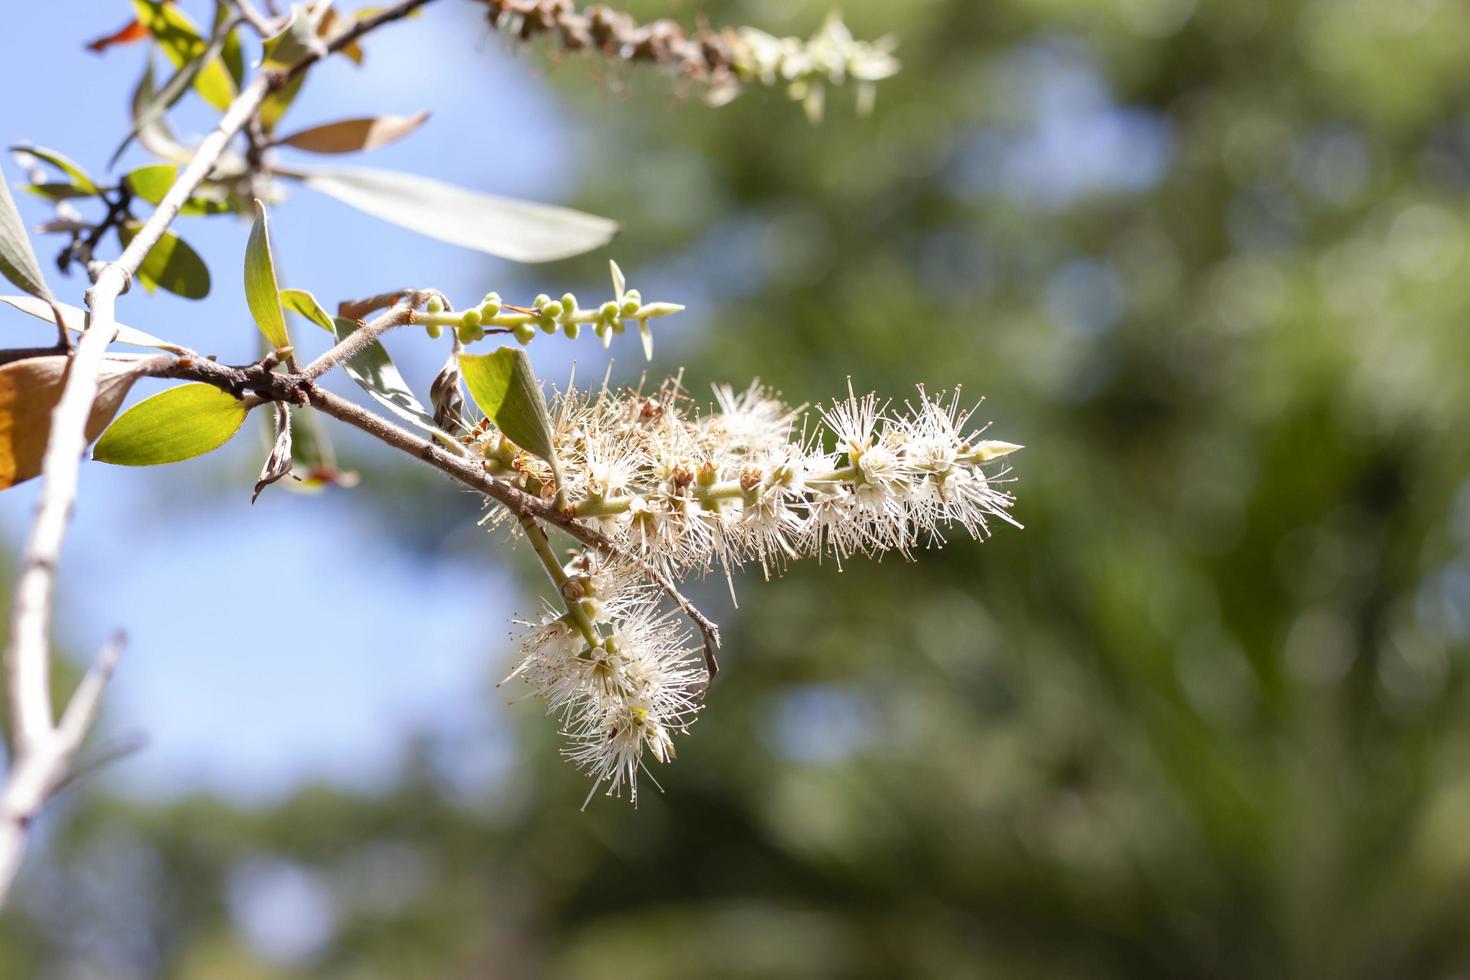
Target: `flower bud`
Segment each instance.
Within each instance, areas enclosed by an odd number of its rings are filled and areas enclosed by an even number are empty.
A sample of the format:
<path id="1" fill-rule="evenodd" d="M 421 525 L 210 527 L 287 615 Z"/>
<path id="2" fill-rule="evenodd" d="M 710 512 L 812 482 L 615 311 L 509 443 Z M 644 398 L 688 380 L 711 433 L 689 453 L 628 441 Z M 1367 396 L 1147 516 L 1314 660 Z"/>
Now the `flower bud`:
<path id="1" fill-rule="evenodd" d="M 532 307 L 539 311 L 551 302 L 549 295 L 542 293 L 544 294 L 538 294 L 533 301 Z"/>
<path id="2" fill-rule="evenodd" d="M 439 296 L 434 296 L 429 299 L 426 307 L 426 311 L 431 314 L 435 314 L 443 312 L 444 308 L 443 300 Z"/>
<path id="3" fill-rule="evenodd" d="M 518 342 L 524 345 L 529 344 L 535 335 L 535 327 L 529 323 L 520 323 L 513 326 L 513 333 Z"/>
<path id="4" fill-rule="evenodd" d="M 484 328 L 477 322 L 472 325 L 462 324 L 457 330 L 458 336 L 461 342 L 465 344 L 477 342 L 485 336 Z"/>
<path id="5" fill-rule="evenodd" d="M 438 324 L 431 323 L 425 325 L 428 337 L 432 340 L 438 340 L 442 335 L 442 327 Z"/>
<path id="6" fill-rule="evenodd" d="M 626 317 L 631 317 L 638 311 L 642 304 L 641 300 L 641 296 L 637 290 L 629 290 L 624 297 L 621 309 L 621 314 Z"/>
<path id="7" fill-rule="evenodd" d="M 565 313 L 569 315 L 577 313 L 578 307 L 577 299 L 573 293 L 567 291 L 561 299 L 561 304 Z"/>
<path id="8" fill-rule="evenodd" d="M 612 334 L 612 329 L 610 324 L 604 321 L 596 324 L 594 331 L 601 341 L 605 349 L 610 346 Z"/>
<path id="9" fill-rule="evenodd" d="M 602 320 L 610 322 L 618 318 L 620 313 L 620 307 L 616 302 L 611 300 L 603 303 L 599 310 L 599 315 Z"/>
<path id="10" fill-rule="evenodd" d="M 555 333 L 558 327 L 558 322 L 556 318 L 548 315 L 544 309 L 537 324 L 544 333 L 551 334 Z"/>
<path id="11" fill-rule="evenodd" d="M 581 325 L 576 322 L 568 322 L 563 325 L 563 331 L 568 339 L 575 340 L 579 336 Z"/>
<path id="12" fill-rule="evenodd" d="M 470 328 L 479 326 L 481 322 L 481 314 L 477 308 L 472 308 L 464 311 L 461 315 L 460 322 L 463 327 Z"/>
<path id="13" fill-rule="evenodd" d="M 560 319 L 565 311 L 564 305 L 560 302 L 556 301 L 552 301 L 539 308 L 543 318 Z"/>
<path id="14" fill-rule="evenodd" d="M 491 292 L 487 294 L 482 303 L 480 309 L 481 315 L 483 319 L 488 320 L 499 314 L 502 306 L 502 302 L 498 293 Z"/>

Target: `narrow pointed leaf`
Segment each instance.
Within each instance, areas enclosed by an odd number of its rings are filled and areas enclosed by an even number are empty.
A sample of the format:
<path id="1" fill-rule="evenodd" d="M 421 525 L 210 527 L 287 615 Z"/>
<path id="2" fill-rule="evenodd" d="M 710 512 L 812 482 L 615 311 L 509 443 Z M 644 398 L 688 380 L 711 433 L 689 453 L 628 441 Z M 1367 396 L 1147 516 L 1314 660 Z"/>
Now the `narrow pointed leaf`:
<path id="1" fill-rule="evenodd" d="M 52 149 L 24 144 L 18 144 L 11 147 L 12 152 L 24 153 L 43 161 L 60 171 L 72 180 L 71 182 L 82 189 L 95 194 L 99 189 L 89 174 L 77 164 L 61 153 Z"/>
<path id="2" fill-rule="evenodd" d="M 303 84 L 305 77 L 304 73 L 293 76 L 283 88 L 275 91 L 266 97 L 257 115 L 266 134 L 272 133 L 281 119 L 292 104 Z"/>
<path id="3" fill-rule="evenodd" d="M 282 289 L 279 294 L 284 308 L 306 318 L 329 332 L 334 332 L 333 317 L 319 303 L 311 292 L 299 289 Z"/>
<path id="4" fill-rule="evenodd" d="M 193 87 L 211 106 L 220 111 L 226 110 L 236 94 L 236 86 L 217 49 L 206 53 L 210 46 L 189 17 L 174 4 L 155 0 L 132 0 L 139 20 L 148 29 L 173 64 L 181 68 L 198 59 L 200 63 L 192 78 Z"/>
<path id="5" fill-rule="evenodd" d="M 238 30 L 231 30 L 225 35 L 220 57 L 237 91 L 244 86 L 245 64 Z M 218 36 L 226 21 L 231 17 L 233 5 L 222 0 L 216 0 L 214 22 L 211 29 L 211 37 Z"/>
<path id="6" fill-rule="evenodd" d="M 621 307 L 623 302 L 626 284 L 625 277 L 616 261 L 610 259 L 609 264 L 616 303 Z"/>
<path id="7" fill-rule="evenodd" d="M 61 396 L 70 359 L 59 354 L 16 361 L 0 367 L 0 490 L 39 475 L 55 407 Z M 138 356 L 128 355 L 106 357 L 99 378 L 98 394 L 85 429 L 88 440 L 94 439 L 111 421 L 138 375 Z"/>
<path id="8" fill-rule="evenodd" d="M 386 116 L 347 119 L 302 130 L 280 140 L 280 144 L 319 154 L 342 154 L 375 149 L 406 137 L 426 121 L 430 113 L 426 110 L 410 117 Z"/>
<path id="9" fill-rule="evenodd" d="M 263 42 L 262 69 L 282 71 L 290 69 L 324 46 L 317 35 L 317 30 L 328 9 L 328 5 L 320 5 L 316 14 L 309 13 L 301 4 L 293 4 L 289 21 L 283 31 Z"/>
<path id="10" fill-rule="evenodd" d="M 0 174 L 0 274 L 21 289 L 35 296 L 49 298 L 50 294 L 21 217 L 16 207 L 3 174 Z"/>
<path id="11" fill-rule="evenodd" d="M 140 330 L 119 324 L 114 342 L 135 346 L 154 348 L 175 353 L 185 353 L 186 349 Z M 54 317 L 50 304 L 37 298 L 16 296 L 0 296 L 0 300 L 20 311 L 54 324 Z M 85 311 L 75 306 L 58 302 L 56 306 L 61 312 L 64 327 L 73 334 L 81 334 L 85 323 Z"/>
<path id="12" fill-rule="evenodd" d="M 251 501 L 252 505 L 265 487 L 275 483 L 290 474 L 292 469 L 292 429 L 289 409 L 284 403 L 278 402 L 275 405 L 275 435 L 271 451 L 254 486 Z"/>
<path id="13" fill-rule="evenodd" d="M 177 462 L 207 453 L 227 442 L 240 428 L 248 412 L 244 402 L 208 384 L 191 383 L 169 389 L 142 401 L 127 411 L 101 435 L 93 452 L 93 459 L 119 465 L 144 466 Z"/>
<path id="14" fill-rule="evenodd" d="M 83 198 L 95 196 L 95 192 L 69 182 L 45 182 L 25 185 L 25 189 L 29 192 L 53 202 Z"/>
<path id="15" fill-rule="evenodd" d="M 186 243 L 175 234 L 166 231 L 144 259 L 137 272 L 137 277 L 149 291 L 160 287 L 185 298 L 201 299 L 208 295 L 211 283 L 208 269 L 201 257 Z M 119 227 L 119 234 L 125 246 L 132 241 L 141 226 L 140 222 L 132 221 Z"/>
<path id="16" fill-rule="evenodd" d="M 615 222 L 566 208 L 497 197 L 404 173 L 357 168 L 312 171 L 303 177 L 307 185 L 367 213 L 434 238 L 520 262 L 550 261 L 580 254 L 607 243 L 618 228 Z"/>
<path id="17" fill-rule="evenodd" d="M 522 348 L 502 347 L 489 354 L 461 354 L 459 358 L 464 383 L 475 403 L 510 440 L 522 448 L 554 464 L 551 423 L 540 384 L 532 372 L 528 358 Z"/>
<path id="18" fill-rule="evenodd" d="M 264 205 L 256 200 L 256 218 L 248 240 L 244 268 L 244 284 L 247 303 L 259 328 L 269 342 L 277 349 L 289 346 L 289 337 L 284 318 L 268 235 L 268 221 Z"/>
<path id="19" fill-rule="evenodd" d="M 416 398 L 396 367 L 385 347 L 376 340 L 344 363 L 344 368 L 350 377 L 372 397 L 395 414 L 428 432 L 450 438 L 439 429 L 432 416 Z M 335 336 L 338 344 L 350 336 L 360 325 L 355 321 L 337 316 L 333 321 Z"/>

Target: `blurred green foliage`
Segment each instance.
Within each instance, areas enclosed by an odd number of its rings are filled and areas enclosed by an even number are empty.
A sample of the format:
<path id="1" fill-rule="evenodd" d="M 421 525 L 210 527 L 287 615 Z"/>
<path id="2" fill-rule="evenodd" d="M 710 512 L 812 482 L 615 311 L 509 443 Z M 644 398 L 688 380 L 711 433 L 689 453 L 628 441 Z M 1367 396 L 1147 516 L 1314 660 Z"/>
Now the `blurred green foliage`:
<path id="1" fill-rule="evenodd" d="M 522 745 L 496 805 L 467 804 L 426 745 L 386 796 L 309 789 L 275 807 L 241 811 L 208 799 L 154 807 L 89 797 L 74 806 L 0 937 L 1 974 L 214 977 L 1448 977 L 1470 966 L 1470 719 L 1464 686 L 1470 648 L 1470 301 L 1470 10 L 1455 0 L 848 0 L 843 11 L 857 36 L 898 35 L 904 71 L 881 86 L 875 115 L 859 120 L 839 92 L 816 128 L 777 94 L 750 93 L 718 112 L 668 95 L 668 80 L 567 62 L 551 72 L 587 146 L 583 206 L 624 222 L 617 256 L 640 279 L 690 303 L 689 327 L 660 336 L 662 363 L 689 362 L 688 387 L 758 375 L 796 401 L 821 401 L 845 386 L 899 393 L 916 381 L 986 393 L 997 436 L 1028 444 L 1015 467 L 1023 530 L 922 554 L 919 563 L 797 568 L 781 582 L 739 581 L 742 609 L 726 613 L 726 663 L 705 716 L 637 811 L 599 801 L 578 813 L 584 782 L 557 759 L 553 726 L 528 705 L 513 709 Z M 676 15 L 805 34 L 821 21 L 825 3 L 682 3 Z M 602 254 L 565 267 L 600 282 Z"/>

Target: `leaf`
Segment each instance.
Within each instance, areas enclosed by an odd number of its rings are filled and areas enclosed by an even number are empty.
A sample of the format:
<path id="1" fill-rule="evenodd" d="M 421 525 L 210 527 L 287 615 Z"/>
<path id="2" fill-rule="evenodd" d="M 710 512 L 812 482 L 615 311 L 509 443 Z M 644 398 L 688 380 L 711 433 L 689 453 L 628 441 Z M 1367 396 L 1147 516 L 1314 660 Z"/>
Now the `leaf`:
<path id="1" fill-rule="evenodd" d="M 154 86 L 154 74 L 153 59 L 150 53 L 144 72 L 134 91 L 131 104 L 131 116 L 133 123 L 128 136 L 120 147 L 112 155 L 113 164 L 135 137 L 154 155 L 183 163 L 191 159 L 191 151 L 178 142 L 168 130 L 163 120 L 163 109 L 154 106 L 157 95 Z"/>
<path id="2" fill-rule="evenodd" d="M 268 235 L 268 220 L 264 205 L 256 199 L 256 218 L 248 240 L 244 268 L 244 284 L 247 303 L 260 330 L 276 350 L 287 347 L 290 343 L 281 303 Z"/>
<path id="3" fill-rule="evenodd" d="M 135 346 L 154 348 L 180 354 L 186 353 L 187 349 L 170 343 L 143 331 L 119 324 L 115 342 Z M 20 311 L 52 323 L 56 322 L 51 306 L 46 302 L 37 298 L 14 296 L 0 296 L 0 300 Z M 55 306 L 60 310 L 66 330 L 75 334 L 81 334 L 85 320 L 85 310 L 58 301 Z"/>
<path id="4" fill-rule="evenodd" d="M 15 361 L 0 368 L 0 490 L 39 475 L 55 406 L 60 399 L 70 359 L 60 354 Z M 99 375 L 98 392 L 85 430 L 87 441 L 95 439 L 116 414 L 128 391 L 138 376 L 137 356 L 108 356 Z"/>
<path id="5" fill-rule="evenodd" d="M 312 171 L 301 178 L 309 186 L 379 218 L 441 240 L 520 262 L 552 261 L 589 251 L 608 242 L 618 227 L 615 222 L 570 209 L 492 196 L 404 173 L 357 168 Z"/>
<path id="6" fill-rule="evenodd" d="M 78 187 L 92 194 L 98 193 L 98 188 L 89 174 L 72 160 L 55 150 L 26 144 L 16 144 L 11 147 L 12 152 L 24 153 L 43 161 L 64 173 Z"/>
<path id="7" fill-rule="evenodd" d="M 430 113 L 426 110 L 410 117 L 386 116 L 349 119 L 306 129 L 279 140 L 280 144 L 319 154 L 341 154 L 375 149 L 393 142 L 409 135 L 426 121 Z"/>
<path id="8" fill-rule="evenodd" d="M 323 308 L 309 291 L 298 289 L 282 289 L 279 294 L 282 304 L 285 309 L 302 316 L 322 327 L 329 332 L 334 332 L 333 317 Z"/>
<path id="9" fill-rule="evenodd" d="M 102 53 L 112 46 L 131 43 L 141 40 L 149 36 L 147 29 L 136 18 L 112 34 L 97 38 L 87 44 L 87 49 L 95 53 Z"/>
<path id="10" fill-rule="evenodd" d="M 271 93 L 263 102 L 258 114 L 264 132 L 270 134 L 291 105 L 303 84 L 305 77 L 304 73 L 292 77 L 284 87 Z"/>
<path id="11" fill-rule="evenodd" d="M 236 95 L 236 88 L 227 68 L 216 52 L 204 58 L 208 44 L 190 18 L 174 4 L 155 0 L 132 0 L 139 19 L 175 66 L 181 68 L 198 59 L 200 63 L 192 79 L 195 90 L 212 106 L 221 111 L 226 110 Z"/>
<path id="12" fill-rule="evenodd" d="M 512 442 L 555 465 L 551 423 L 540 384 L 535 377 L 524 350 L 518 347 L 502 347 L 489 354 L 460 354 L 459 359 L 464 382 L 475 403 Z"/>
<path id="13" fill-rule="evenodd" d="M 350 29 L 354 25 L 329 8 L 318 28 L 318 37 L 329 46 L 336 36 Z M 339 53 L 351 60 L 356 66 L 362 66 L 364 59 L 364 53 L 358 41 L 354 41 L 339 49 Z M 410 16 L 418 14 L 422 11 L 416 9 Z M 356 16 L 362 16 L 360 11 Z"/>
<path id="14" fill-rule="evenodd" d="M 201 257 L 187 243 L 171 232 L 165 231 L 159 240 L 148 253 L 137 271 L 138 278 L 149 291 L 159 287 L 185 298 L 201 299 L 208 295 L 211 283 L 208 269 Z M 142 226 L 141 222 L 131 221 L 119 226 L 118 232 L 125 246 L 131 242 Z"/>
<path id="15" fill-rule="evenodd" d="M 137 168 L 126 175 L 125 178 L 135 197 L 157 206 L 177 179 L 179 166 L 171 164 L 155 164 Z M 180 210 L 181 214 L 192 215 L 228 213 L 231 209 L 227 202 L 197 196 L 188 197 Z"/>
<path id="16" fill-rule="evenodd" d="M 292 465 L 292 430 L 289 410 L 284 403 L 278 402 L 275 405 L 275 437 L 271 451 L 254 486 L 251 501 L 252 505 L 265 487 L 271 485 L 291 473 Z"/>
<path id="17" fill-rule="evenodd" d="M 237 91 L 244 87 L 245 63 L 239 36 L 237 30 L 231 30 L 225 35 L 220 57 Z M 232 16 L 232 5 L 224 0 L 216 0 L 214 21 L 211 31 L 211 37 L 218 35 L 225 22 Z"/>
<path id="18" fill-rule="evenodd" d="M 49 299 L 50 294 L 21 217 L 16 207 L 3 174 L 0 174 L 0 273 L 13 284 L 32 295 Z"/>
<path id="19" fill-rule="evenodd" d="M 168 389 L 133 406 L 104 432 L 94 448 L 93 458 L 103 462 L 134 466 L 156 465 L 181 461 L 207 453 L 226 443 L 240 428 L 249 412 L 244 402 L 207 383 L 190 383 Z"/>
<path id="20" fill-rule="evenodd" d="M 438 428 L 432 416 L 416 398 L 396 367 L 387 351 L 380 342 L 374 340 L 342 365 L 350 377 L 372 397 L 400 417 L 429 432 L 449 438 L 448 434 Z M 334 332 L 337 342 L 341 343 L 359 327 L 358 322 L 337 316 L 333 318 Z"/>
<path id="21" fill-rule="evenodd" d="M 301 4 L 293 4 L 288 22 L 284 29 L 264 42 L 261 67 L 266 70 L 287 71 L 313 54 L 320 54 L 326 48 L 317 35 L 317 31 L 330 5 L 319 4 L 315 12 L 309 12 Z"/>
<path id="22" fill-rule="evenodd" d="M 316 492 L 328 485 L 346 488 L 354 487 L 359 480 L 357 472 L 338 469 L 331 440 L 321 421 L 321 416 L 315 410 L 302 406 L 291 412 L 290 422 L 292 430 L 292 453 L 294 465 L 293 480 L 285 485 L 288 489 L 299 492 Z"/>

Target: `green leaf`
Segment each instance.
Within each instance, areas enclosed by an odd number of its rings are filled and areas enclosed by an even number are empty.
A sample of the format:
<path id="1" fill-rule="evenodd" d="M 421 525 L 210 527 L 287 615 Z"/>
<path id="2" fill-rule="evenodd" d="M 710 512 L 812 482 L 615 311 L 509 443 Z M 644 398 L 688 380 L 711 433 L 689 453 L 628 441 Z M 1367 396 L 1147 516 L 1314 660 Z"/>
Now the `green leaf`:
<path id="1" fill-rule="evenodd" d="M 248 240 L 244 269 L 244 284 L 247 303 L 261 332 L 276 349 L 287 347 L 290 343 L 281 302 L 268 236 L 268 221 L 264 205 L 256 199 L 256 218 Z"/>
<path id="2" fill-rule="evenodd" d="M 70 182 L 45 182 L 24 185 L 26 190 L 38 196 L 54 202 L 95 196 L 95 192 L 86 189 Z"/>
<path id="3" fill-rule="evenodd" d="M 438 427 L 432 416 L 416 398 L 396 367 L 386 349 L 380 342 L 375 340 L 344 363 L 344 368 L 350 377 L 372 397 L 398 416 L 431 433 L 452 439 Z M 334 334 L 339 344 L 361 326 L 355 321 L 337 316 L 333 320 Z"/>
<path id="4" fill-rule="evenodd" d="M 342 154 L 375 149 L 403 138 L 421 126 L 430 115 L 426 110 L 410 117 L 385 116 L 348 119 L 309 128 L 280 139 L 277 143 L 319 154 Z"/>
<path id="5" fill-rule="evenodd" d="M 186 353 L 187 349 L 165 341 L 144 331 L 118 324 L 115 342 L 133 346 L 148 347 L 178 353 Z M 15 296 L 0 296 L 0 300 L 20 311 L 51 323 L 55 321 L 51 306 L 48 302 L 36 298 Z M 58 302 L 54 305 L 59 309 L 66 329 L 70 332 L 79 335 L 83 329 L 86 314 L 81 308 Z"/>
<path id="6" fill-rule="evenodd" d="M 151 50 L 142 75 L 132 95 L 131 110 L 132 126 L 128 135 L 111 159 L 113 165 L 134 137 L 153 154 L 161 158 L 186 163 L 192 156 L 191 151 L 177 141 L 169 131 L 163 119 L 163 112 L 167 107 L 155 89 L 153 60 Z"/>
<path id="7" fill-rule="evenodd" d="M 201 299 L 208 295 L 211 283 L 208 269 L 201 257 L 186 243 L 171 232 L 166 231 L 144 259 L 137 272 L 137 277 L 150 292 L 159 287 L 185 298 Z M 120 226 L 118 230 L 125 247 L 131 242 L 142 226 L 142 222 L 130 221 Z"/>
<path id="8" fill-rule="evenodd" d="M 238 31 L 232 30 L 225 35 L 220 57 L 234 84 L 237 91 L 244 86 L 245 64 Z M 218 35 L 222 26 L 232 15 L 232 5 L 222 0 L 216 0 L 215 17 L 211 32 L 212 37 Z"/>
<path id="9" fill-rule="evenodd" d="M 60 399 L 70 358 L 59 354 L 16 361 L 0 367 L 0 490 L 39 475 L 55 406 Z M 116 414 L 128 391 L 139 375 L 137 355 L 114 355 L 106 358 L 99 376 L 98 391 L 85 431 L 88 441 L 97 437 Z"/>
<path id="10" fill-rule="evenodd" d="M 98 193 L 98 188 L 89 174 L 73 161 L 59 152 L 48 148 L 22 144 L 18 144 L 11 147 L 12 152 L 25 153 L 49 164 L 63 173 L 78 187 L 92 194 Z"/>
<path id="11" fill-rule="evenodd" d="M 136 168 L 125 177 L 135 196 L 156 206 L 160 203 L 177 178 L 179 166 L 171 164 L 156 164 Z M 227 213 L 232 209 L 227 202 L 196 196 L 188 197 L 179 213 L 186 215 L 197 215 Z"/>
<path id="12" fill-rule="evenodd" d="M 282 289 L 279 294 L 284 308 L 306 318 L 329 332 L 334 332 L 333 318 L 318 302 L 311 292 L 299 289 Z"/>
<path id="13" fill-rule="evenodd" d="M 263 102 L 258 114 L 264 132 L 270 134 L 293 103 L 305 79 L 305 73 L 292 77 L 284 87 L 271 93 Z"/>
<path id="14" fill-rule="evenodd" d="M 518 347 L 502 347 L 489 354 L 460 354 L 459 361 L 465 385 L 476 404 L 513 443 L 555 465 L 551 423 L 540 384 L 535 377 L 524 350 Z"/>
<path id="15" fill-rule="evenodd" d="M 204 58 L 208 44 L 190 18 L 174 4 L 153 0 L 132 0 L 139 19 L 176 67 L 183 68 L 198 59 L 200 63 L 192 79 L 195 90 L 212 106 L 221 111 L 226 110 L 236 95 L 236 87 L 227 68 L 216 52 Z"/>
<path id="16" fill-rule="evenodd" d="M 404 173 L 356 168 L 311 171 L 301 177 L 307 185 L 376 217 L 438 239 L 516 261 L 531 262 L 550 261 L 580 254 L 607 243 L 618 228 L 615 222 L 569 209 L 497 197 Z"/>
<path id="17" fill-rule="evenodd" d="M 46 284 L 23 222 L 16 207 L 3 174 L 0 174 L 0 274 L 21 289 L 35 296 L 49 298 L 51 294 Z"/>
<path id="18" fill-rule="evenodd" d="M 156 465 L 181 461 L 207 453 L 226 443 L 240 428 L 248 412 L 245 402 L 206 383 L 191 383 L 169 389 L 142 401 L 126 412 L 102 434 L 93 452 L 93 458 L 103 462 L 134 466 Z"/>

